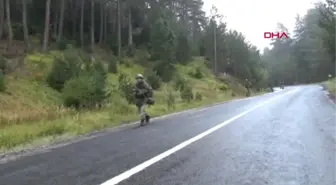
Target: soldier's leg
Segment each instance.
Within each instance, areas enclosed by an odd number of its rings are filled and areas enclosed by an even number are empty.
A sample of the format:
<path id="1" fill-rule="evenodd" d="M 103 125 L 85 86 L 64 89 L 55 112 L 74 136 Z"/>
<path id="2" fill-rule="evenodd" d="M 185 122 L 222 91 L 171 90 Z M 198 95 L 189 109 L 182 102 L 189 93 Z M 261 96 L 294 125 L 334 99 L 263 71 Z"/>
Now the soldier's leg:
<path id="1" fill-rule="evenodd" d="M 147 114 L 146 112 L 147 104 L 143 103 L 141 106 L 140 111 L 141 119 L 145 119 Z"/>

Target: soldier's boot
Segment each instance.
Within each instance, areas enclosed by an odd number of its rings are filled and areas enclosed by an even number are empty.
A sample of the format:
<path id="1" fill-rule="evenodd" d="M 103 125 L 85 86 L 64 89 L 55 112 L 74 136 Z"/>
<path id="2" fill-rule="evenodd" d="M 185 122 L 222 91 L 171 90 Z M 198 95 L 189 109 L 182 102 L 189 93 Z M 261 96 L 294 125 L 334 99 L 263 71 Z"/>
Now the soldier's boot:
<path id="1" fill-rule="evenodd" d="M 146 118 L 146 123 L 149 123 L 150 121 L 150 117 L 147 113 L 146 116 L 145 120 Z"/>

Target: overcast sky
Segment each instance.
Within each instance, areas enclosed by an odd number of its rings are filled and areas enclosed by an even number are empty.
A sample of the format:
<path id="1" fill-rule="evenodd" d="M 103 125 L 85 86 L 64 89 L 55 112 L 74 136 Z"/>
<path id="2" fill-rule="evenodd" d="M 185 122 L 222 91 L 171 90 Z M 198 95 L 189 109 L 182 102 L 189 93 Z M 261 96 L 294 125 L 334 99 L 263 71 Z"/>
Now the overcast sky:
<path id="1" fill-rule="evenodd" d="M 221 14 L 225 17 L 224 19 L 227 23 L 229 29 L 234 29 L 238 31 L 243 33 L 250 42 L 255 45 L 262 51 L 264 47 L 269 46 L 269 40 L 263 38 L 263 33 L 269 31 L 275 31 L 277 22 L 281 22 L 288 28 L 291 33 L 294 27 L 296 14 L 304 15 L 308 9 L 314 7 L 314 3 L 319 1 L 317 0 L 204 0 L 204 9 L 208 14 L 213 4 L 218 8 L 220 14 Z"/>

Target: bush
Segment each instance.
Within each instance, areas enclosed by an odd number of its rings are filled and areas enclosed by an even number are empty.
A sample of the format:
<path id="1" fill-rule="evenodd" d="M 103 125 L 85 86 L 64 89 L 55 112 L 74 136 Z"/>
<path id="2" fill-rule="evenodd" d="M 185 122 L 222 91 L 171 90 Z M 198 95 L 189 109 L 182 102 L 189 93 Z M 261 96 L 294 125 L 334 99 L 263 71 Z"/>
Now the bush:
<path id="1" fill-rule="evenodd" d="M 189 86 L 185 86 L 183 90 L 182 92 L 181 90 L 181 97 L 183 101 L 189 102 L 194 99 L 194 98 L 191 86 L 187 85 Z"/>
<path id="2" fill-rule="evenodd" d="M 227 84 L 222 84 L 219 88 L 220 90 L 225 92 L 226 91 L 229 89 Z"/>
<path id="3" fill-rule="evenodd" d="M 14 23 L 13 25 L 12 23 L 13 36 L 15 40 L 19 40 L 23 41 L 24 39 L 23 29 L 23 25 L 20 23 Z"/>
<path id="4" fill-rule="evenodd" d="M 66 50 L 67 48 L 68 43 L 69 43 L 71 42 L 64 39 L 63 39 L 61 40 L 57 43 L 57 46 L 60 51 L 61 50 Z"/>
<path id="5" fill-rule="evenodd" d="M 48 75 L 46 80 L 49 85 L 49 86 L 58 91 L 60 91 L 63 89 L 65 82 L 71 78 L 72 76 L 72 72 L 69 64 L 66 60 L 59 58 L 55 58 L 53 64 L 53 65 Z"/>
<path id="6" fill-rule="evenodd" d="M 122 95 L 125 97 L 129 104 L 131 104 L 135 103 L 135 99 L 133 91 L 134 87 L 134 86 L 131 82 L 130 78 L 127 75 L 122 73 L 123 74 L 120 74 L 118 79 L 119 85 L 119 91 L 124 94 Z"/>
<path id="7" fill-rule="evenodd" d="M 74 50 L 70 49 L 71 50 L 66 50 L 64 53 L 64 58 L 68 63 L 70 71 L 70 76 L 78 76 L 81 70 L 81 69 L 83 62 L 82 63 L 81 59 L 78 54 Z"/>
<path id="8" fill-rule="evenodd" d="M 2 73 L 0 69 L 0 92 L 4 92 L 6 89 L 5 77 L 3 73 L 3 71 Z"/>
<path id="9" fill-rule="evenodd" d="M 173 91 L 169 91 L 168 93 L 167 100 L 167 105 L 169 109 L 175 109 L 175 97 L 173 93 Z"/>
<path id="10" fill-rule="evenodd" d="M 209 69 L 212 69 L 212 63 L 210 61 L 212 60 L 208 57 L 206 57 L 206 60 L 204 62 L 205 66 Z"/>
<path id="11" fill-rule="evenodd" d="M 161 87 L 162 81 L 160 77 L 154 73 L 152 72 L 153 73 L 149 73 L 147 77 L 147 80 L 148 82 L 154 90 L 156 90 L 160 88 Z"/>
<path id="12" fill-rule="evenodd" d="M 194 74 L 194 77 L 198 79 L 202 79 L 204 76 L 204 75 L 201 70 L 199 66 L 197 69 L 196 67 L 196 70 Z"/>
<path id="13" fill-rule="evenodd" d="M 118 71 L 118 65 L 117 58 L 113 55 L 111 56 L 110 57 L 108 65 L 108 71 L 111 73 L 117 73 Z"/>
<path id="14" fill-rule="evenodd" d="M 126 68 L 127 67 L 129 68 L 132 67 L 132 61 L 128 58 L 123 58 L 121 59 L 120 60 L 120 64 L 124 64 Z"/>
<path id="15" fill-rule="evenodd" d="M 110 95 L 106 87 L 107 87 L 106 72 L 104 73 L 100 63 L 96 63 L 93 67 L 92 71 L 83 72 L 80 75 L 73 78 L 66 82 L 63 91 L 64 104 L 69 107 L 82 108 L 92 108 L 98 105 L 101 106 L 105 99 L 107 99 Z"/>
<path id="16" fill-rule="evenodd" d="M 91 74 L 90 75 L 94 77 L 95 83 L 95 95 L 99 100 L 103 100 L 107 98 L 109 95 L 107 90 L 107 86 L 108 82 L 107 81 L 107 76 L 108 78 L 107 72 L 102 62 L 95 62 L 93 65 L 93 69 Z"/>
<path id="17" fill-rule="evenodd" d="M 131 46 L 127 46 L 126 51 L 126 55 L 129 57 L 134 57 L 136 52 L 136 49 L 134 45 L 129 45 Z"/>
<path id="18" fill-rule="evenodd" d="M 135 62 L 142 65 L 148 65 L 150 56 L 146 50 L 144 49 L 142 50 L 138 50 L 137 49 L 136 54 L 134 58 Z"/>
<path id="19" fill-rule="evenodd" d="M 161 78 L 164 82 L 168 82 L 171 81 L 175 73 L 176 69 L 174 65 L 168 62 L 160 61 L 156 61 L 155 65 L 153 69 L 153 70 L 157 72 L 158 76 L 162 77 Z"/>
<path id="20" fill-rule="evenodd" d="M 67 82 L 66 83 L 63 90 L 63 94 L 64 102 L 65 106 L 77 108 L 92 107 L 94 104 L 94 97 L 91 96 L 93 95 L 95 90 L 94 86 L 94 82 L 93 78 L 88 75 L 81 75 L 81 76 L 73 78 Z"/>
<path id="21" fill-rule="evenodd" d="M 175 82 L 174 87 L 176 91 L 183 91 L 185 86 L 187 85 L 187 82 L 182 76 L 178 75 L 175 80 Z"/>
<path id="22" fill-rule="evenodd" d="M 202 94 L 199 92 L 197 92 L 195 96 L 195 98 L 197 101 L 201 101 L 203 98 Z"/>
<path id="23" fill-rule="evenodd" d="M 197 67 L 195 70 L 189 71 L 188 75 L 194 78 L 198 79 L 202 79 L 204 76 L 204 74 L 202 72 L 200 67 Z"/>

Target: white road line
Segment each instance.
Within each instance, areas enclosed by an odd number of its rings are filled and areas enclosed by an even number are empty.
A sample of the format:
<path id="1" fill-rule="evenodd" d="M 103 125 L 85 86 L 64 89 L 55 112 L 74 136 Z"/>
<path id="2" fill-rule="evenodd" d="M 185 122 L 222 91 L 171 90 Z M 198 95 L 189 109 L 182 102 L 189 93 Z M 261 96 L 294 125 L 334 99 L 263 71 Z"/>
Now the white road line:
<path id="1" fill-rule="evenodd" d="M 260 107 L 261 107 L 278 99 L 281 97 L 291 94 L 298 91 L 298 89 L 295 89 L 290 91 L 262 103 L 233 117 L 226 121 L 217 125 L 194 137 L 187 140 L 168 150 L 142 163 L 120 174 L 101 184 L 102 185 L 115 185 L 127 179 L 133 175 L 156 163 L 161 160 L 178 151 L 183 148 L 208 135 L 223 127 L 241 117 Z"/>

